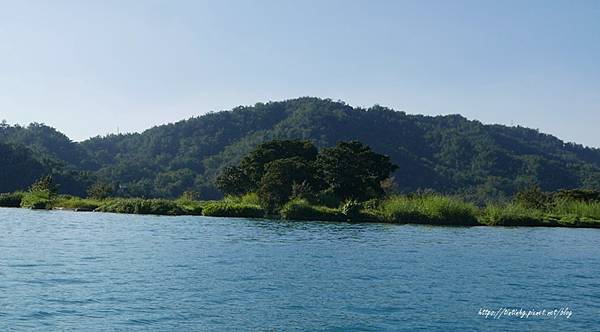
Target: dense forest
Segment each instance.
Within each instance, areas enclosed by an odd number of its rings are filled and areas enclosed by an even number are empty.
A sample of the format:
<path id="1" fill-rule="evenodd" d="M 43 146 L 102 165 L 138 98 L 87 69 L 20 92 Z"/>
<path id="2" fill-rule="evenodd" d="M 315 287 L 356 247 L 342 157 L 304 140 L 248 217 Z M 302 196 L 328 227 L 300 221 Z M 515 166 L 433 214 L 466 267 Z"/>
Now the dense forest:
<path id="1" fill-rule="evenodd" d="M 393 174 L 394 187 L 400 192 L 429 191 L 457 194 L 474 201 L 493 199 L 502 200 L 522 188 L 535 184 L 548 191 L 572 188 L 600 189 L 600 150 L 562 141 L 555 137 L 529 128 L 481 124 L 458 115 L 434 116 L 413 115 L 376 105 L 367 109 L 351 107 L 342 102 L 307 97 L 279 102 L 259 103 L 253 106 L 212 113 L 166 125 L 156 126 L 141 133 L 95 137 L 82 142 L 74 142 L 53 128 L 37 123 L 24 127 L 0 123 L 0 193 L 27 188 L 35 179 L 50 173 L 59 185 L 59 192 L 82 195 L 95 183 L 109 184 L 118 196 L 155 197 L 177 197 L 186 191 L 199 192 L 201 198 L 219 198 L 222 194 L 215 184 L 218 175 L 227 167 L 239 164 L 246 155 L 261 143 L 276 139 L 298 139 L 311 141 L 317 148 L 334 147 L 338 142 L 355 140 L 365 143 L 378 153 L 389 156 L 392 163 L 399 167 Z"/>

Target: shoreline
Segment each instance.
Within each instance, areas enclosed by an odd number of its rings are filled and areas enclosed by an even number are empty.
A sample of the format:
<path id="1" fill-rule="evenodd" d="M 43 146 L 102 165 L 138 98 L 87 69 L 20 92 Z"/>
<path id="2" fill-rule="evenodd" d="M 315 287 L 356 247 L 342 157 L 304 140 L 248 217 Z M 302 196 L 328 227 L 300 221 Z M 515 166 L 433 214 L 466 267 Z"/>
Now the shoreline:
<path id="1" fill-rule="evenodd" d="M 98 211 L 94 209 L 78 208 L 56 206 L 49 209 L 41 208 L 11 207 L 6 207 L 0 206 L 0 208 L 13 209 L 22 209 L 36 211 L 55 211 L 77 213 L 103 213 L 133 215 L 160 216 L 174 217 L 195 216 L 218 218 L 260 219 L 274 221 L 303 222 L 326 222 L 356 224 L 367 224 L 371 223 L 382 224 L 405 225 L 439 226 L 446 227 L 536 227 L 559 228 L 589 228 L 591 229 L 600 228 L 600 221 L 592 220 L 567 224 L 568 223 L 561 223 L 555 220 L 546 220 L 534 223 L 494 224 L 487 224 L 480 221 L 474 224 L 449 223 L 423 222 L 409 222 L 411 221 L 399 222 L 381 220 L 345 220 L 303 219 L 291 219 L 283 218 L 279 215 L 252 216 L 232 215 L 228 216 L 224 215 L 186 214 L 136 213 L 108 211 Z"/>

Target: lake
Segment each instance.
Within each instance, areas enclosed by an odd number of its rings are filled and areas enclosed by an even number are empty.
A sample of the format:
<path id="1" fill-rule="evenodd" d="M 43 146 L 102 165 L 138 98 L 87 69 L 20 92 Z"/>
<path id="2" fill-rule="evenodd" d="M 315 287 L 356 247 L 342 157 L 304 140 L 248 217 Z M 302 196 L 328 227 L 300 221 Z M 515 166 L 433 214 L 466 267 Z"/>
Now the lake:
<path id="1" fill-rule="evenodd" d="M 406 225 L 276 221 L 198 217 L 171 217 L 0 209 L 0 330 L 120 330 L 281 331 L 286 330 L 353 331 L 374 331 L 555 330 L 590 331 L 600 327 L 600 229 L 470 227 L 439 227 Z M 483 315 L 484 310 L 522 309 L 532 316 L 521 318 L 511 316 L 504 310 L 498 318 Z M 562 311 L 547 316 L 554 309 Z"/>

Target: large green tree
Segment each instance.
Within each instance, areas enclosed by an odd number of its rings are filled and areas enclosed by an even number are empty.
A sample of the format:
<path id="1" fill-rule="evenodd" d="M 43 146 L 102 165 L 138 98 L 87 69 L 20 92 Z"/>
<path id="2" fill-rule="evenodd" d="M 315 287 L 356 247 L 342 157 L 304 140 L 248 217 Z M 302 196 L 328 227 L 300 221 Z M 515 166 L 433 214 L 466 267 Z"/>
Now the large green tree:
<path id="1" fill-rule="evenodd" d="M 276 160 L 291 158 L 296 158 L 308 162 L 316 160 L 318 152 L 317 148 L 309 141 L 297 140 L 273 140 L 259 145 L 258 147 L 241 160 L 240 167 L 248 177 L 255 190 L 259 186 L 268 164 Z"/>
<path id="2" fill-rule="evenodd" d="M 33 153 L 28 149 L 7 144 L 0 143 L 0 193 L 13 191 L 26 188 L 34 181 L 47 172 L 47 168 L 33 157 Z"/>
<path id="3" fill-rule="evenodd" d="M 335 147 L 323 149 L 318 155 L 317 166 L 319 172 L 322 179 L 330 190 L 342 200 L 349 199 L 365 200 L 383 195 L 384 191 L 381 186 L 381 182 L 387 179 L 399 167 L 390 162 L 389 156 L 383 155 L 373 152 L 370 147 L 357 141 L 339 142 Z"/>
<path id="4" fill-rule="evenodd" d="M 301 184 L 313 191 L 319 190 L 319 184 L 316 176 L 316 170 L 313 162 L 297 157 L 290 158 L 280 159 L 269 162 L 265 167 L 265 172 L 261 179 L 258 191 L 259 196 L 268 208 L 272 210 L 280 206 L 289 201 L 292 196 L 294 186 Z"/>
<path id="5" fill-rule="evenodd" d="M 250 191 L 254 187 L 250 180 L 248 176 L 240 167 L 236 166 L 229 166 L 224 168 L 216 180 L 216 184 L 217 188 L 227 195 L 241 195 L 246 193 Z"/>

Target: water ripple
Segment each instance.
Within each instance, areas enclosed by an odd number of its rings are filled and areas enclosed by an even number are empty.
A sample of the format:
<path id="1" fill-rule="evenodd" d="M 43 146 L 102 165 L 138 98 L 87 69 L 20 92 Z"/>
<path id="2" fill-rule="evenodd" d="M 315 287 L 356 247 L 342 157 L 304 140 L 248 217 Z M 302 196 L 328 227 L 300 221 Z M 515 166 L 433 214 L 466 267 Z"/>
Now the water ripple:
<path id="1" fill-rule="evenodd" d="M 233 330 L 252 331 L 295 330 L 346 331 L 441 331 L 464 330 L 543 331 L 554 330 L 589 331 L 600 325 L 598 316 L 600 292 L 600 230 L 498 227 L 438 227 L 407 225 L 358 224 L 324 222 L 297 222 L 196 217 L 167 217 L 37 211 L 18 209 L 0 209 L 2 239 L 0 243 L 0 330 Z M 569 307 L 575 310 L 571 319 L 542 320 L 487 320 L 476 315 L 480 307 L 501 307 L 541 308 Z"/>

